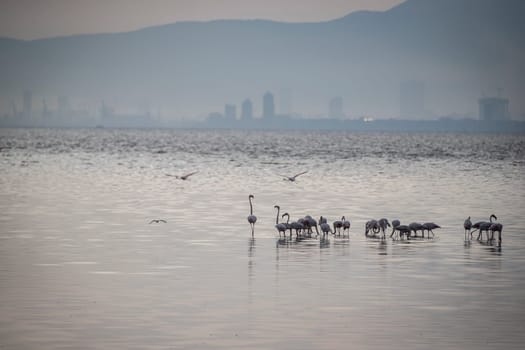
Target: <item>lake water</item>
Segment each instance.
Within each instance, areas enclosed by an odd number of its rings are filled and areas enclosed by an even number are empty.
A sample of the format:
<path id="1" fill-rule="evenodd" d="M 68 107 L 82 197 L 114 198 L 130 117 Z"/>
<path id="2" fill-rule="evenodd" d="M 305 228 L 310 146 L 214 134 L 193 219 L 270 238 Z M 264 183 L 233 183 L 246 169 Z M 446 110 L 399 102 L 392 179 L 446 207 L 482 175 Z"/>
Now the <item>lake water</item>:
<path id="1" fill-rule="evenodd" d="M 522 349 L 525 342 L 525 137 L 509 135 L 213 131 L 0 129 L 0 349 L 11 349 L 491 349 Z M 330 222 L 344 215 L 352 222 L 349 237 L 280 240 L 274 227 L 276 203 L 294 219 L 307 215 L 327 217 Z M 378 218 L 399 219 L 404 223 L 433 221 L 442 226 L 433 239 L 381 240 L 364 237 L 365 221 Z M 487 220 L 493 212 L 504 226 L 502 246 L 474 240 L 464 242 L 463 220 L 470 215 L 473 221 Z M 246 218 L 249 213 L 248 194 L 254 194 L 254 214 L 258 217 L 253 238 Z M 294 183 L 282 180 L 282 176 L 307 171 Z M 199 171 L 185 182 L 172 176 L 193 171 Z M 168 223 L 148 224 L 152 219 L 164 219 Z"/>

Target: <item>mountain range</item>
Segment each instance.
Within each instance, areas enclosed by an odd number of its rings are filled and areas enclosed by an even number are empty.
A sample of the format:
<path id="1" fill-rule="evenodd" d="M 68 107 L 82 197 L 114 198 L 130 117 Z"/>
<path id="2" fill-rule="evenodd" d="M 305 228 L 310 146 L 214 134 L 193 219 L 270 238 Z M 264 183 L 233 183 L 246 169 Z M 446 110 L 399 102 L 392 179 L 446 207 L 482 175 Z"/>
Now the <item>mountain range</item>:
<path id="1" fill-rule="evenodd" d="M 408 0 L 385 12 L 355 12 L 335 20 L 316 23 L 285 23 L 262 20 L 220 20 L 208 22 L 183 22 L 146 28 L 132 32 L 82 35 L 25 41 L 6 38 L 0 38 L 0 98 L 2 110 L 9 110 L 9 101 L 21 97 L 23 90 L 31 90 L 34 95 L 49 99 L 66 94 L 72 100 L 90 101 L 98 104 L 103 100 L 117 108 L 130 109 L 145 105 L 166 115 L 188 118 L 205 115 L 212 111 L 221 111 L 225 103 L 239 104 L 246 98 L 252 98 L 255 114 L 260 114 L 263 94 L 267 91 L 275 93 L 278 112 L 281 92 L 285 90 L 294 111 L 307 115 L 326 114 L 329 99 L 336 96 L 343 96 L 346 113 L 351 116 L 368 115 L 383 117 L 399 117 L 400 84 L 406 81 L 421 81 L 424 85 L 424 107 L 428 112 L 425 117 L 455 113 L 477 113 L 477 99 L 484 95 L 496 95 L 498 91 L 510 99 L 510 109 L 513 116 L 525 116 L 525 0 Z"/>

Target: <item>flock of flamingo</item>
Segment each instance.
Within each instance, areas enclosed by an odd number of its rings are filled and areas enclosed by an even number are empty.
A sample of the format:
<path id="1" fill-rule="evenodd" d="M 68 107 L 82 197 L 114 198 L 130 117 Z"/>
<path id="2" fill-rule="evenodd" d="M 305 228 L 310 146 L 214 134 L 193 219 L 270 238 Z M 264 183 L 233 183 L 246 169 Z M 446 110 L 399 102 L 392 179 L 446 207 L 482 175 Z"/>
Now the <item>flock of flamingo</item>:
<path id="1" fill-rule="evenodd" d="M 289 213 L 285 213 L 280 216 L 280 206 L 276 205 L 273 207 L 277 210 L 275 227 L 280 236 L 286 236 L 288 230 L 291 239 L 294 231 L 297 238 L 306 236 L 311 237 L 315 228 L 316 236 L 320 235 L 319 228 L 324 238 L 327 234 L 342 235 L 348 234 L 352 223 L 343 216 L 340 220 L 336 220 L 330 225 L 322 215 L 317 222 L 310 214 L 291 222 Z M 421 224 L 414 222 L 403 226 L 399 220 L 392 220 L 391 224 L 387 218 L 382 218 L 379 220 L 370 220 L 365 223 L 365 236 L 385 239 L 388 227 L 393 227 L 389 237 L 396 239 L 418 237 L 418 231 L 420 231 L 423 239 L 425 235 L 426 230 L 428 239 L 431 233 L 434 238 L 433 230 L 441 227 L 433 222 L 429 222 Z M 501 244 L 501 236 L 503 224 L 491 221 L 498 219 L 493 213 L 489 218 L 489 221 L 480 221 L 472 224 L 469 216 L 464 222 L 465 236 L 465 240 L 472 239 L 474 232 L 479 231 L 477 239 L 483 239 L 483 232 L 486 233 L 487 241 L 494 241 L 494 233 L 498 232 L 498 240 Z M 255 225 L 257 218 L 253 213 L 253 205 L 252 200 L 254 197 L 251 193 L 248 197 L 250 208 L 250 214 L 247 219 L 251 227 L 253 237 Z M 279 219 L 283 220 L 286 216 L 286 222 L 279 222 Z"/>

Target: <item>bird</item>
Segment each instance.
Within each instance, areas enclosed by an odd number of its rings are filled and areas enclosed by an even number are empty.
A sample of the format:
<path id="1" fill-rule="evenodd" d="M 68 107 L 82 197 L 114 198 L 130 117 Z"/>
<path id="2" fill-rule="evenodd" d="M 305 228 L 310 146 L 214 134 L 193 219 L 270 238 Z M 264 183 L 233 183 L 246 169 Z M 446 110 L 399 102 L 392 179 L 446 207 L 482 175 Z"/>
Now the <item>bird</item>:
<path id="1" fill-rule="evenodd" d="M 394 229 L 402 223 L 399 222 L 401 221 L 396 219 L 392 221 L 392 225 L 393 229 L 391 234 L 390 236 L 391 238 L 394 234 L 396 230 Z"/>
<path id="2" fill-rule="evenodd" d="M 171 176 L 181 180 L 186 180 L 191 176 L 199 172 L 197 171 L 193 171 L 195 172 L 191 172 L 181 176 L 176 175 L 166 174 L 166 176 Z"/>
<path id="3" fill-rule="evenodd" d="M 382 238 L 385 238 L 385 232 L 387 228 L 391 226 L 387 218 L 381 218 L 378 222 L 380 228 L 382 232 Z"/>
<path id="4" fill-rule="evenodd" d="M 473 224 L 472 224 L 471 228 L 475 230 L 471 231 L 470 230 L 470 234 L 472 240 L 473 233 L 480 229 L 480 226 L 486 221 L 480 221 Z M 480 235 L 478 235 L 478 240 L 480 239 Z"/>
<path id="5" fill-rule="evenodd" d="M 254 233 L 254 226 L 257 220 L 257 218 L 254 214 L 253 216 L 253 209 L 252 200 L 254 197 L 251 193 L 248 198 L 249 198 L 250 208 L 250 214 L 247 218 L 248 221 L 251 226 L 252 232 L 252 236 Z"/>
<path id="6" fill-rule="evenodd" d="M 370 220 L 365 223 L 365 236 L 369 236 L 368 234 L 371 230 L 374 236 L 380 231 L 380 229 L 378 221 L 373 219 L 374 220 Z"/>
<path id="7" fill-rule="evenodd" d="M 415 222 L 412 223 L 411 223 L 407 226 L 409 227 L 411 231 L 413 231 L 416 237 L 417 237 L 417 231 L 420 230 L 422 231 L 423 238 L 424 236 L 424 228 L 422 224 Z"/>
<path id="8" fill-rule="evenodd" d="M 283 180 L 286 180 L 291 182 L 295 182 L 297 177 L 304 174 L 308 172 L 309 171 L 306 171 L 302 172 L 290 177 L 289 176 L 281 175 L 279 175 L 283 177 Z"/>
<path id="9" fill-rule="evenodd" d="M 349 231 L 351 226 L 351 222 L 348 220 L 346 220 L 345 216 L 342 217 L 343 225 L 343 237 L 346 230 L 348 234 L 349 236 Z"/>
<path id="10" fill-rule="evenodd" d="M 437 228 L 441 228 L 440 226 L 432 222 L 430 222 L 422 224 L 423 230 L 422 228 L 423 234 L 424 237 L 424 231 L 426 228 L 428 236 L 429 238 L 429 234 L 432 233 L 434 237 L 434 234 L 432 230 Z"/>
<path id="11" fill-rule="evenodd" d="M 334 235 L 337 232 L 340 236 L 341 229 L 343 226 L 343 220 L 345 220 L 344 215 L 341 220 L 337 220 L 333 222 L 334 231 Z"/>
<path id="12" fill-rule="evenodd" d="M 318 227 L 317 226 L 317 222 L 314 218 L 309 215 L 306 215 L 304 218 L 304 222 L 305 226 L 310 234 L 313 232 L 312 229 L 312 227 L 314 227 L 316 231 L 316 234 L 319 235 Z"/>
<path id="13" fill-rule="evenodd" d="M 495 239 L 494 238 L 494 233 L 497 232 L 498 232 L 498 240 L 500 244 L 502 240 L 501 236 L 503 225 L 500 223 L 492 223 L 490 227 L 491 233 L 491 240 Z"/>
<path id="14" fill-rule="evenodd" d="M 478 240 L 481 238 L 482 240 L 483 231 L 485 231 L 487 235 L 487 241 L 490 240 L 489 233 L 489 231 L 492 225 L 492 222 L 483 222 L 479 225 L 479 229 Z"/>
<path id="15" fill-rule="evenodd" d="M 292 231 L 293 230 L 297 231 L 296 232 L 296 237 L 299 237 L 300 233 L 301 234 L 305 227 L 304 224 L 304 219 L 299 219 L 299 220 L 291 222 L 289 225 L 290 233 L 290 237 L 291 239 Z M 289 218 L 289 215 L 290 214 L 286 213 L 288 216 Z"/>
<path id="16" fill-rule="evenodd" d="M 323 231 L 323 236 L 324 236 L 329 233 L 331 233 L 331 228 L 329 224 L 327 222 L 325 217 L 324 219 L 321 215 L 319 222 L 320 222 L 320 226 L 322 233 Z"/>
<path id="17" fill-rule="evenodd" d="M 398 225 L 394 227 L 394 231 L 398 231 L 401 238 L 405 233 L 407 236 L 407 238 L 410 238 L 410 233 L 411 231 L 408 225 Z"/>
<path id="18" fill-rule="evenodd" d="M 467 236 L 470 232 L 472 227 L 472 223 L 469 216 L 464 222 L 464 227 L 465 233 L 464 231 L 465 236 L 465 240 L 467 240 Z"/>
<path id="19" fill-rule="evenodd" d="M 287 219 L 286 223 L 282 223 L 284 226 L 285 224 L 286 230 L 290 230 L 290 236 L 292 232 L 292 227 L 290 223 L 289 224 L 290 217 L 289 213 L 285 213 L 281 215 L 281 217 L 283 220 L 286 215 Z"/>
<path id="20" fill-rule="evenodd" d="M 150 221 L 149 224 L 156 223 L 167 223 L 167 221 L 163 219 L 154 219 Z"/>
<path id="21" fill-rule="evenodd" d="M 285 224 L 277 222 L 279 221 L 279 218 L 280 206 L 276 205 L 273 207 L 277 209 L 276 223 L 275 227 L 279 233 L 279 235 L 280 237 L 282 232 L 286 237 L 286 233 L 287 227 Z"/>
<path id="22" fill-rule="evenodd" d="M 484 231 L 486 231 L 487 235 L 487 239 L 490 237 L 488 237 L 490 226 L 492 225 L 492 221 L 493 217 L 497 221 L 497 217 L 493 214 L 489 217 L 489 222 L 483 221 L 477 222 L 471 226 L 473 227 L 471 228 L 475 228 L 475 230 L 471 232 L 471 238 L 473 233 L 477 230 L 479 230 L 479 233 L 477 239 L 478 240 L 482 239 L 483 230 Z"/>

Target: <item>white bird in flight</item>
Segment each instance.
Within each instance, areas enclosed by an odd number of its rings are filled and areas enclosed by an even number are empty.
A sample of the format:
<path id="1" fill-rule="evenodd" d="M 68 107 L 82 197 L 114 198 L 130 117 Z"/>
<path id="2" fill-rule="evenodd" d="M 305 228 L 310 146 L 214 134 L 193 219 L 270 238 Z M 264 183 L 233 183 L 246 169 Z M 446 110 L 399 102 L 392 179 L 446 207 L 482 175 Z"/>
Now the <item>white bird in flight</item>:
<path id="1" fill-rule="evenodd" d="M 289 176 L 281 175 L 279 176 L 283 176 L 283 180 L 286 180 L 291 182 L 295 182 L 297 177 L 304 174 L 308 172 L 309 171 L 305 171 L 303 172 L 302 172 L 290 177 Z"/>

